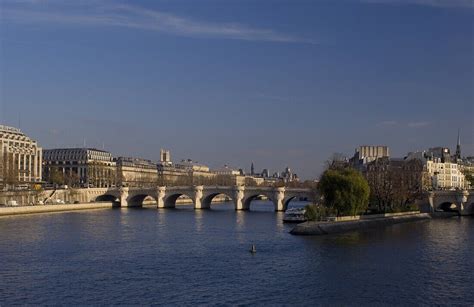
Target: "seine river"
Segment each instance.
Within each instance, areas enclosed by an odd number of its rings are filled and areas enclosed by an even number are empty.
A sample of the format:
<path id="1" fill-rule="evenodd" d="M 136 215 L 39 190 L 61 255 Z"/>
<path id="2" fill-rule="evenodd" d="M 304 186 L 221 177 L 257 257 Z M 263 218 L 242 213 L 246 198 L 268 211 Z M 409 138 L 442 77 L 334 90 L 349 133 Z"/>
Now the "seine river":
<path id="1" fill-rule="evenodd" d="M 289 235 L 290 226 L 282 223 L 282 213 L 271 213 L 272 207 L 269 202 L 257 201 L 252 203 L 252 212 L 235 212 L 230 203 L 213 205 L 213 210 L 193 211 L 189 205 L 173 210 L 159 210 L 151 208 L 103 210 L 10 217 L 0 219 L 0 305 L 23 304 L 59 305 L 96 304 L 237 305 L 362 305 L 372 304 L 417 305 L 474 304 L 474 218 L 457 218 L 419 222 L 394 226 L 372 231 L 320 237 L 302 237 Z M 254 255 L 248 251 L 253 242 L 258 252 Z"/>

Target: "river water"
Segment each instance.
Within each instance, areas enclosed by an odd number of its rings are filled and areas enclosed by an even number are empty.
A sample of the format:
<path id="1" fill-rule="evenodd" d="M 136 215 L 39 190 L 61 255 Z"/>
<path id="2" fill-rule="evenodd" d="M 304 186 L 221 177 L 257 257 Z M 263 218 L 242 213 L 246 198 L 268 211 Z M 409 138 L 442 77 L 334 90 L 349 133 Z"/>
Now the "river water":
<path id="1" fill-rule="evenodd" d="M 0 219 L 0 305 L 21 304 L 59 304 L 63 305 L 94 304 L 238 305 L 294 305 L 299 306 L 388 304 L 392 305 L 449 304 L 474 305 L 474 219 L 465 217 L 403 224 L 375 230 L 337 235 L 314 237 L 291 236 L 288 232 L 292 226 L 282 223 L 282 214 L 273 212 L 271 202 L 253 201 L 250 212 L 235 212 L 229 203 L 213 205 L 211 210 L 195 211 L 188 205 L 172 210 L 151 208 L 102 210 L 9 217 Z M 248 251 L 252 243 L 256 245 L 257 253 L 253 255 Z"/>

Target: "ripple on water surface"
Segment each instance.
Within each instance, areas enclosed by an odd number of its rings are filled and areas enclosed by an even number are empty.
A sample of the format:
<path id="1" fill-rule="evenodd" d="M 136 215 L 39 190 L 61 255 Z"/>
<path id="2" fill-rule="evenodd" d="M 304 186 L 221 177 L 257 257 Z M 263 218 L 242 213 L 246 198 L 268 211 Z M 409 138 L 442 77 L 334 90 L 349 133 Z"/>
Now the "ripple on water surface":
<path id="1" fill-rule="evenodd" d="M 195 211 L 186 205 L 174 210 L 139 209 L 107 210 L 9 217 L 0 219 L 0 304 L 185 304 L 235 305 L 240 304 L 288 305 L 308 305 L 413 304 L 474 304 L 474 278 L 472 272 L 474 265 L 474 218 L 460 218 L 403 224 L 372 231 L 356 232 L 334 236 L 308 237 L 291 236 L 288 232 L 291 226 L 282 223 L 282 213 L 273 213 L 271 203 L 257 201 L 252 204 L 252 212 L 235 212 L 230 204 L 215 204 L 212 210 Z M 247 251 L 252 243 L 257 245 L 257 254 L 253 255 Z"/>

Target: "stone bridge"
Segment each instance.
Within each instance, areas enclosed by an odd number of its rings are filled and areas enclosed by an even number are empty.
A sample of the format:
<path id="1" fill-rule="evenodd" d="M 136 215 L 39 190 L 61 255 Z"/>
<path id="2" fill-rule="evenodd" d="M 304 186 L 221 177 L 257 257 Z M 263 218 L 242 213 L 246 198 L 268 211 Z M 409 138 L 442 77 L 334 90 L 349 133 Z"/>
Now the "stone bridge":
<path id="1" fill-rule="evenodd" d="M 83 193 L 82 199 L 89 202 L 94 201 L 110 201 L 115 202 L 122 207 L 137 207 L 142 206 L 144 199 L 151 197 L 157 202 L 157 208 L 174 208 L 179 197 L 186 196 L 190 198 L 193 202 L 195 209 L 209 209 L 213 198 L 219 195 L 225 195 L 232 199 L 236 210 L 249 210 L 251 201 L 261 196 L 264 196 L 271 200 L 276 211 L 285 211 L 290 201 L 296 198 L 306 199 L 309 201 L 315 201 L 318 196 L 311 189 L 297 188 L 286 188 L 231 186 L 180 186 L 176 187 L 133 188 L 126 187 L 109 189 L 101 188 L 84 189 L 80 192 Z"/>
<path id="2" fill-rule="evenodd" d="M 474 215 L 474 190 L 458 190 L 454 191 L 431 191 L 426 193 L 424 201 L 420 204 L 420 208 L 422 211 L 431 213 L 434 212 L 439 211 L 458 212 L 459 215 Z"/>

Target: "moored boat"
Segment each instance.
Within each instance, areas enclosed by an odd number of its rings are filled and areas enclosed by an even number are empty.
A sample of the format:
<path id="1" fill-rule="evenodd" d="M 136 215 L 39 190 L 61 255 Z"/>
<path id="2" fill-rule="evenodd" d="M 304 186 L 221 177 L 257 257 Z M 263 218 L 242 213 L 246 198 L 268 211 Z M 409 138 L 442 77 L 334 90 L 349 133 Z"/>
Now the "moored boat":
<path id="1" fill-rule="evenodd" d="M 288 223 L 299 223 L 307 221 L 307 219 L 305 215 L 306 211 L 304 208 L 292 208 L 287 210 L 286 210 L 283 218 L 283 222 Z"/>

